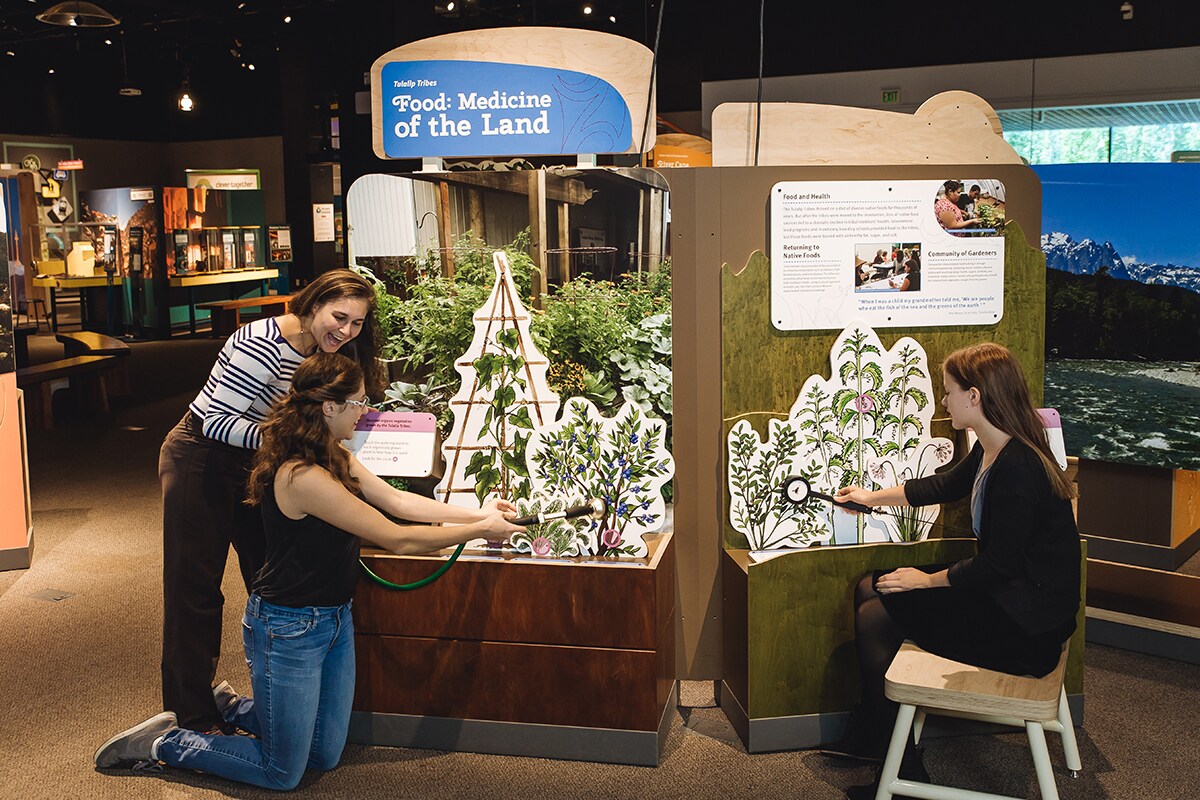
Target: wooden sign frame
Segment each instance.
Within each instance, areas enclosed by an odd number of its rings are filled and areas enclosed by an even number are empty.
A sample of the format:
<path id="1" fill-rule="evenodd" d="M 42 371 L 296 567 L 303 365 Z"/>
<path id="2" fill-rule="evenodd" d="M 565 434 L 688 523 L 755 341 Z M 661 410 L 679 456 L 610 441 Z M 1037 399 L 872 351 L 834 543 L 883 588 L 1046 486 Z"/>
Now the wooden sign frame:
<path id="1" fill-rule="evenodd" d="M 376 59 L 370 70 L 373 151 L 378 158 L 391 160 L 384 150 L 382 71 L 385 65 L 395 62 L 447 60 L 509 64 L 575 71 L 602 79 L 619 92 L 629 108 L 631 124 L 631 145 L 626 153 L 640 153 L 653 148 L 655 141 L 656 95 L 651 83 L 653 52 L 638 42 L 615 35 L 593 31 L 544 27 L 521 27 L 463 31 L 429 38 L 397 47 Z"/>

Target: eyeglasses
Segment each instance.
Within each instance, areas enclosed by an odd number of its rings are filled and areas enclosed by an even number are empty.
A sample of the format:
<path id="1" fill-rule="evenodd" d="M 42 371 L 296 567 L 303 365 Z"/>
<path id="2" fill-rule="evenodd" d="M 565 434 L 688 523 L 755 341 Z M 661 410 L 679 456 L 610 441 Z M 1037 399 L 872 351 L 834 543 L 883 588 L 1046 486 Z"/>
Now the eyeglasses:
<path id="1" fill-rule="evenodd" d="M 346 404 L 351 405 L 363 410 L 367 409 L 369 405 L 369 399 L 367 398 L 358 400 L 348 399 L 343 402 Z"/>

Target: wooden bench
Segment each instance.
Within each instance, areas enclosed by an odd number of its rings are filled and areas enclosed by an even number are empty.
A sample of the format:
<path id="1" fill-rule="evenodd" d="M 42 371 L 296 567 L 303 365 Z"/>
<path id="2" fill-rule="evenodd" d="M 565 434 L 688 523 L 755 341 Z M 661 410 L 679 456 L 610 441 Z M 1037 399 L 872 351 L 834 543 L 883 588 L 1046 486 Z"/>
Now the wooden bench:
<path id="1" fill-rule="evenodd" d="M 48 430 L 53 429 L 53 382 L 64 379 L 79 380 L 77 388 L 81 390 L 77 399 L 81 406 L 89 407 L 105 414 L 109 410 L 104 372 L 114 367 L 117 359 L 110 355 L 85 355 L 17 369 L 17 386 L 25 390 L 35 386 L 40 387 L 39 402 L 32 405 L 33 417 L 40 418 L 41 428 Z"/>
<path id="2" fill-rule="evenodd" d="M 893 794 L 908 797 L 1016 800 L 1007 796 L 970 791 L 899 779 L 898 772 L 911 728 L 915 740 L 919 741 L 926 714 L 965 718 L 1026 728 L 1042 800 L 1057 800 L 1058 794 L 1044 732 L 1050 730 L 1061 734 L 1067 767 L 1074 778 L 1082 768 L 1063 682 L 1069 648 L 1065 644 L 1057 667 L 1045 677 L 1019 676 L 974 667 L 929 653 L 909 641 L 904 643 L 892 662 L 885 676 L 885 695 L 900 707 L 880 779 L 878 798 L 891 798 Z"/>
<path id="3" fill-rule="evenodd" d="M 276 316 L 286 313 L 288 304 L 294 295 L 268 295 L 230 300 L 208 302 L 197 304 L 196 309 L 210 310 L 212 322 L 212 334 L 217 337 L 228 337 L 241 326 L 240 313 L 242 308 L 261 307 L 266 314 Z"/>
<path id="4" fill-rule="evenodd" d="M 116 357 L 117 360 L 107 387 L 112 396 L 128 396 L 132 393 L 129 376 L 128 357 L 131 351 L 127 343 L 119 339 L 92 331 L 73 331 L 56 333 L 56 340 L 63 344 L 65 356 L 69 358 L 78 356 L 103 355 Z"/>

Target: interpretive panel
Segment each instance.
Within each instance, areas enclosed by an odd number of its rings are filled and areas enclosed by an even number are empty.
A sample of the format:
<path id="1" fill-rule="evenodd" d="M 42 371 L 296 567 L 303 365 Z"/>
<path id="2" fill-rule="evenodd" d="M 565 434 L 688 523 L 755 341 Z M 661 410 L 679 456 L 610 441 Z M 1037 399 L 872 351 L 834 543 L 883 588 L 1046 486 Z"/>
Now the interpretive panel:
<path id="1" fill-rule="evenodd" d="M 438 442 L 436 419 L 432 414 L 415 412 L 373 412 L 365 413 L 357 424 L 354 436 L 350 442 L 350 449 L 363 466 L 376 475 L 387 477 L 427 477 L 432 473 Z"/>
<path id="2" fill-rule="evenodd" d="M 781 182 L 772 187 L 770 208 L 771 248 L 771 318 L 778 330 L 839 330 L 858 320 L 877 328 L 952 325 L 991 325 L 1003 315 L 1004 249 L 1004 186 L 996 180 L 953 179 L 944 181 L 883 181 Z"/>

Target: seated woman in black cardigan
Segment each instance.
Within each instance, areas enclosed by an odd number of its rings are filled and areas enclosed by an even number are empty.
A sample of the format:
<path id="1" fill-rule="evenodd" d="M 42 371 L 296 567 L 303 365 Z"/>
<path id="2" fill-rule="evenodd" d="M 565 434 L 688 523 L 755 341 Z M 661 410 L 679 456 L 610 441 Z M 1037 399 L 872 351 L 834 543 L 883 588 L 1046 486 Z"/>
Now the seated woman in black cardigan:
<path id="1" fill-rule="evenodd" d="M 949 502 L 970 496 L 973 530 L 979 541 L 978 555 L 956 563 L 904 568 L 864 575 L 855 591 L 855 627 L 864 702 L 845 740 L 825 749 L 826 755 L 882 761 L 898 707 L 884 697 L 884 674 L 903 641 L 910 638 L 927 651 L 968 664 L 1013 674 L 1046 675 L 1058 664 L 1062 646 L 1075 630 L 1080 597 L 1080 544 L 1071 502 L 1075 490 L 1051 454 L 1040 417 L 1031 403 L 1021 368 L 1008 349 L 987 342 L 950 353 L 942 367 L 945 392 L 942 401 L 956 431 L 971 427 L 979 439 L 966 458 L 946 472 L 874 492 L 851 486 L 839 490 L 837 497 L 871 506 L 918 506 Z"/>

